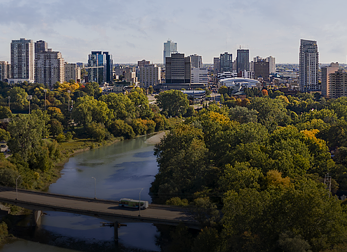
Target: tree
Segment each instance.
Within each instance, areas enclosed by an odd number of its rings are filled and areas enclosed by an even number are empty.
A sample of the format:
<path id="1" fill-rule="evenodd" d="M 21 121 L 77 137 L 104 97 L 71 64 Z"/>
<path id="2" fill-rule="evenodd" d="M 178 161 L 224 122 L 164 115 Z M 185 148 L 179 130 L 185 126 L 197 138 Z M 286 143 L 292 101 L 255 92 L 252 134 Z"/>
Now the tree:
<path id="1" fill-rule="evenodd" d="M 142 119 L 152 119 L 153 117 L 153 113 L 149 106 L 149 104 L 147 96 L 145 95 L 143 90 L 139 88 L 135 88 L 131 90 L 131 91 L 128 95 L 128 96 L 133 103 L 135 107 L 136 113 L 136 117 L 140 117 Z"/>
<path id="2" fill-rule="evenodd" d="M 256 122 L 258 121 L 257 116 L 258 112 L 255 110 L 250 110 L 246 107 L 243 107 L 237 106 L 233 108 L 230 108 L 229 112 L 229 116 L 231 120 L 237 121 L 241 123 Z"/>
<path id="3" fill-rule="evenodd" d="M 35 148 L 41 145 L 42 134 L 45 128 L 45 124 L 43 120 L 39 120 L 39 118 L 34 114 L 27 115 L 19 114 L 11 120 L 8 126 L 8 130 L 11 134 L 11 138 L 8 142 L 8 145 L 12 153 L 17 153 L 21 155 L 24 160 L 28 160 L 30 152 Z"/>
<path id="4" fill-rule="evenodd" d="M 4 141 L 7 142 L 10 138 L 11 137 L 9 132 L 5 130 L 0 128 L 0 141 Z"/>
<path id="5" fill-rule="evenodd" d="M 17 106 L 19 110 L 22 110 L 28 106 L 29 104 L 27 97 L 28 97 L 28 94 L 23 88 L 19 87 L 14 87 L 8 91 L 8 96 L 12 97 L 11 98 L 11 103 Z"/>
<path id="6" fill-rule="evenodd" d="M 9 107 L 4 106 L 0 106 L 0 119 L 9 118 L 12 116 L 11 109 L 10 111 Z"/>
<path id="7" fill-rule="evenodd" d="M 333 197 L 329 196 L 323 184 L 318 184 L 310 180 L 303 179 L 296 181 L 295 187 L 279 187 L 266 190 L 260 192 L 255 189 L 243 189 L 238 192 L 232 191 L 228 191 L 225 195 L 224 199 L 223 214 L 224 232 L 227 236 L 241 238 L 246 233 L 251 234 L 258 239 L 258 247 L 262 247 L 264 251 L 272 251 L 281 241 L 283 249 L 285 238 L 280 236 L 285 232 L 291 232 L 293 236 L 301 239 L 305 241 L 311 246 L 313 251 L 319 251 L 339 242 L 343 239 L 346 229 L 345 225 L 346 221 L 345 216 L 346 215 L 340 203 Z"/>
<path id="8" fill-rule="evenodd" d="M 122 120 L 114 120 L 116 121 L 112 121 L 108 127 L 109 131 L 116 137 L 123 137 L 127 139 L 130 139 L 135 137 L 135 134 L 132 127 L 126 123 Z"/>
<path id="9" fill-rule="evenodd" d="M 167 91 L 160 93 L 157 97 L 157 102 L 158 106 L 162 109 L 162 113 L 166 113 L 168 117 L 169 116 L 182 116 L 186 113 L 189 106 L 189 102 L 187 96 L 187 95 L 180 91 L 176 90 L 169 90 L 171 91 Z"/>
<path id="10" fill-rule="evenodd" d="M 122 120 L 124 120 L 127 118 L 135 118 L 136 113 L 135 112 L 135 106 L 131 99 L 127 96 L 123 94 L 118 94 L 112 93 L 110 94 L 101 96 L 98 100 L 105 102 L 110 110 L 114 111 L 115 118 Z"/>
<path id="11" fill-rule="evenodd" d="M 85 97 L 78 98 L 77 103 L 72 112 L 72 118 L 77 122 L 81 124 L 85 127 L 86 127 L 86 125 L 92 122 L 100 123 L 104 124 L 105 123 L 114 117 L 113 113 L 110 110 L 105 102 L 94 99 L 94 97 L 88 96 L 83 96 Z"/>
<path id="12" fill-rule="evenodd" d="M 153 94 L 154 91 L 153 86 L 149 86 L 148 91 L 150 94 Z"/>
<path id="13" fill-rule="evenodd" d="M 86 129 L 89 136 L 99 142 L 103 141 L 106 138 L 107 134 L 107 130 L 106 130 L 104 125 L 100 123 L 94 122 L 90 122 L 92 123 L 88 124 Z"/>
<path id="14" fill-rule="evenodd" d="M 56 119 L 52 119 L 49 123 L 50 127 L 50 131 L 53 136 L 54 137 L 58 135 L 63 133 L 63 127 L 61 123 L 57 120 Z"/>
<path id="15" fill-rule="evenodd" d="M 201 190 L 203 186 L 208 186 L 212 178 L 214 177 L 213 168 L 208 165 L 207 154 L 208 150 L 204 143 L 202 130 L 189 125 L 179 125 L 168 134 L 167 134 L 155 148 L 155 153 L 159 167 L 159 172 L 155 177 L 155 181 L 152 183 L 151 192 L 156 193 L 165 200 L 178 195 L 180 196 Z"/>

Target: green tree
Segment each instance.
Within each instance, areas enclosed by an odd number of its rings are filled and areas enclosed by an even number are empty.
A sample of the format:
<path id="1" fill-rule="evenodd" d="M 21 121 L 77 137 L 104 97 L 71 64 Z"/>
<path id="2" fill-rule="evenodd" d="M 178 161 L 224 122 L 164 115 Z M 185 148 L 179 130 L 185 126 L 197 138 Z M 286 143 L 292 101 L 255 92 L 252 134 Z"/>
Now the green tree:
<path id="1" fill-rule="evenodd" d="M 7 142 L 10 138 L 11 137 L 9 132 L 5 130 L 0 128 L 0 141 L 4 141 Z"/>
<path id="2" fill-rule="evenodd" d="M 183 92 L 176 90 L 169 90 L 171 91 L 167 91 L 160 93 L 157 97 L 157 102 L 158 106 L 162 109 L 162 113 L 166 113 L 167 116 L 180 116 L 185 115 L 187 111 L 189 106 L 189 102 L 186 94 L 183 94 Z"/>
<path id="3" fill-rule="evenodd" d="M 25 115 L 20 114 L 15 117 L 14 116 L 8 126 L 8 130 L 11 134 L 11 138 L 8 142 L 8 145 L 12 153 L 17 153 L 21 155 L 24 160 L 28 160 L 29 154 L 36 147 L 41 145 L 42 138 L 45 125 L 44 121 L 39 119 L 35 114 Z"/>
<path id="4" fill-rule="evenodd" d="M 50 131 L 53 136 L 54 137 L 58 135 L 63 133 L 63 127 L 61 123 L 57 120 L 56 119 L 52 119 L 49 123 L 50 128 L 49 126 Z"/>
<path id="5" fill-rule="evenodd" d="M 90 122 L 92 123 L 88 124 L 86 129 L 89 136 L 99 142 L 103 141 L 106 138 L 107 134 L 107 130 L 106 130 L 104 125 L 100 123 L 94 122 Z"/>
<path id="6" fill-rule="evenodd" d="M 85 127 L 90 123 L 92 122 L 101 123 L 103 124 L 110 120 L 114 117 L 113 113 L 110 110 L 105 102 L 94 99 L 94 97 L 88 96 L 83 96 L 85 97 L 78 98 L 77 103 L 72 112 L 72 118 L 77 122 L 81 124 Z"/>
<path id="7" fill-rule="evenodd" d="M 14 105 L 16 105 L 19 110 L 23 110 L 25 108 L 29 105 L 29 102 L 27 98 L 28 96 L 28 94 L 23 88 L 19 87 L 14 87 L 8 91 L 8 96 L 12 97 L 11 98 L 11 104 L 13 104 L 11 107 Z"/>
<path id="8" fill-rule="evenodd" d="M 141 118 L 142 119 L 152 119 L 153 117 L 153 113 L 149 106 L 148 98 L 147 97 L 142 89 L 138 88 L 135 88 L 131 90 L 131 91 L 128 95 L 128 96 L 133 103 L 135 107 L 136 112 L 136 116 Z"/>
<path id="9" fill-rule="evenodd" d="M 4 106 L 0 106 L 0 119 L 8 118 L 12 117 L 12 114 L 10 109 L 8 108 L 10 107 Z"/>
<path id="10" fill-rule="evenodd" d="M 126 123 L 122 120 L 115 120 L 110 123 L 108 127 L 109 131 L 116 137 L 123 137 L 127 139 L 130 139 L 135 137 L 135 134 L 132 127 Z"/>
<path id="11" fill-rule="evenodd" d="M 124 120 L 127 118 L 135 118 L 136 113 L 135 112 L 135 106 L 131 99 L 127 96 L 123 94 L 118 94 L 112 93 L 110 94 L 101 96 L 98 100 L 105 102 L 110 110 L 114 111 L 115 118 L 117 119 Z"/>

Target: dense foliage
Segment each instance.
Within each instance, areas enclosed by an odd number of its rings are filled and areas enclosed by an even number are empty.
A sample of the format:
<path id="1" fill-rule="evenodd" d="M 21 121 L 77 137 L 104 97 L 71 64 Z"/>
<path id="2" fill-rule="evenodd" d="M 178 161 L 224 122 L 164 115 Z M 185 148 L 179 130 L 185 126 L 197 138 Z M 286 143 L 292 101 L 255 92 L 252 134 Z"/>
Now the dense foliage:
<path id="1" fill-rule="evenodd" d="M 285 96 L 279 91 L 256 92 L 256 90 L 246 90 L 248 98 L 238 100 L 229 96 L 227 88 L 219 91 L 223 95 L 224 103 L 220 107 L 212 104 L 173 129 L 154 149 L 160 169 L 152 185 L 151 191 L 157 202 L 185 206 L 189 202 L 197 219 L 205 229 L 185 247 L 193 251 L 320 251 L 342 247 L 347 234 L 347 204 L 338 199 L 335 193 L 342 195 L 347 188 L 347 143 L 346 139 L 347 125 L 347 98 L 326 100 L 318 95 L 300 94 L 296 97 Z M 322 182 L 327 172 L 332 176 L 331 193 Z M 181 226 L 176 235 L 185 233 Z"/>

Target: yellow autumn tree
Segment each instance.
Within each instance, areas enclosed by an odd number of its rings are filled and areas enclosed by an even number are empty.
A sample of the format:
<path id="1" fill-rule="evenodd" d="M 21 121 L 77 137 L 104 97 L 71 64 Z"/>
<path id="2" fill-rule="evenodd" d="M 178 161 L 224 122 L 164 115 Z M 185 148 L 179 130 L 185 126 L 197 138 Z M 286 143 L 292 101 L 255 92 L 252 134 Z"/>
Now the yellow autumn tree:
<path id="1" fill-rule="evenodd" d="M 271 186 L 277 187 L 280 186 L 288 187 L 291 185 L 290 178 L 288 177 L 283 178 L 282 175 L 282 173 L 276 170 L 271 170 L 267 172 L 265 179 L 266 183 L 268 187 Z"/>

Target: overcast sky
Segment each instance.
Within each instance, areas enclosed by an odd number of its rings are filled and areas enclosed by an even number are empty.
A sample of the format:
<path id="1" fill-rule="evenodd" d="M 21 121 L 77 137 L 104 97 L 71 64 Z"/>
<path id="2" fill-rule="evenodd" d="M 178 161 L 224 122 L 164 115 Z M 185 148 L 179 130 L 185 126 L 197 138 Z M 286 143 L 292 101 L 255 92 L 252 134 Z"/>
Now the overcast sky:
<path id="1" fill-rule="evenodd" d="M 67 62 L 87 62 L 88 54 L 93 50 L 108 51 L 112 54 L 115 63 L 134 63 L 142 59 L 161 64 L 163 56 L 163 44 L 168 38 L 178 43 L 178 51 L 187 55 L 194 54 L 202 55 L 204 64 L 213 62 L 213 58 L 226 51 L 233 54 L 235 60 L 237 47 L 250 48 L 250 57 L 260 56 L 265 57 L 270 55 L 276 57 L 276 63 L 297 63 L 300 38 L 317 40 L 321 63 L 335 62 L 346 63 L 347 53 L 347 28 L 346 21 L 347 0 L 293 0 L 289 1 L 275 0 L 148 0 L 0 0 L 0 60 L 10 60 L 10 41 L 22 38 L 46 41 L 54 51 L 60 51 Z"/>

